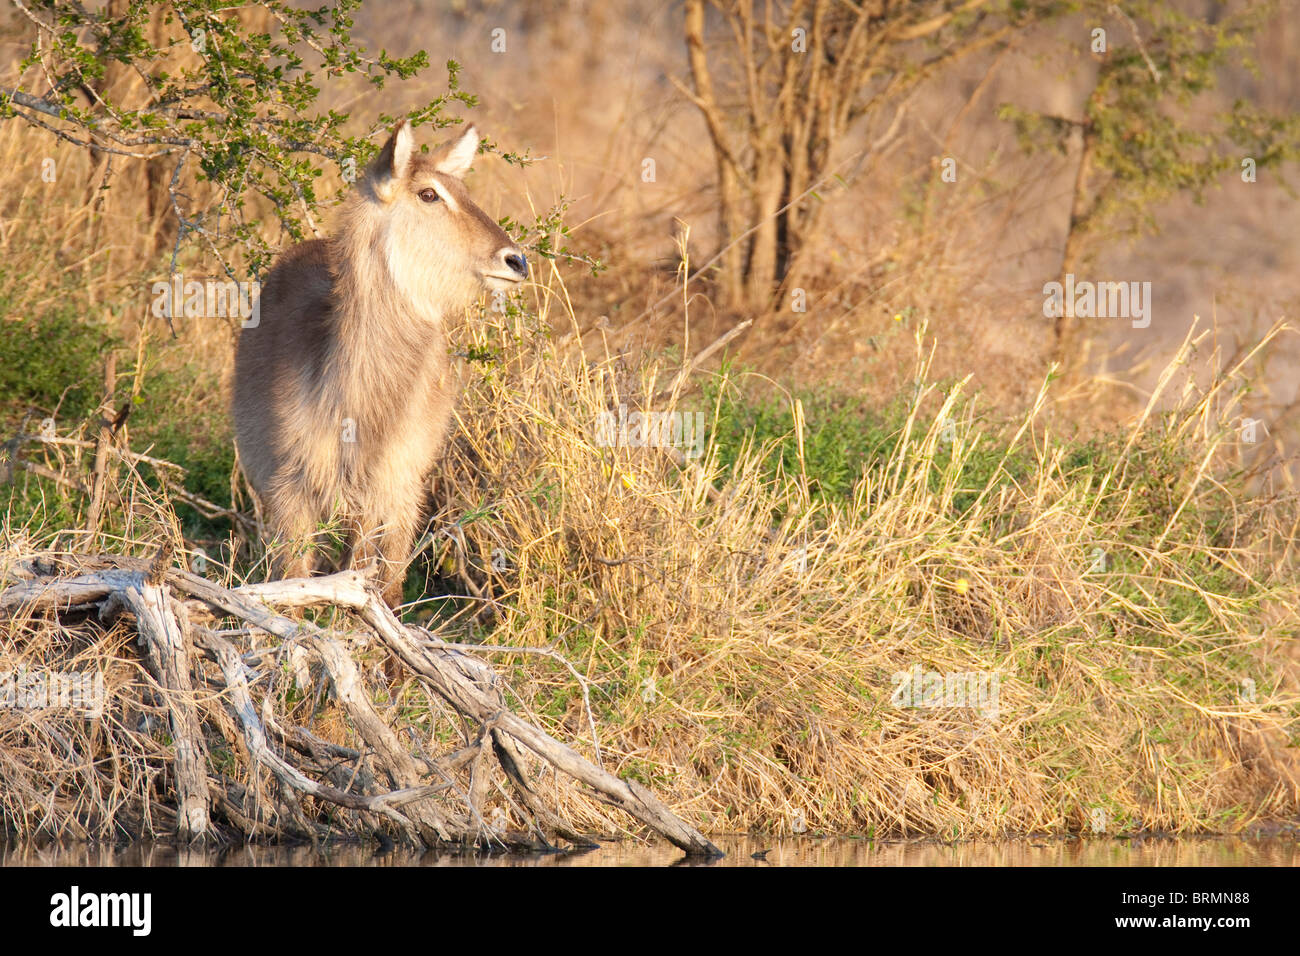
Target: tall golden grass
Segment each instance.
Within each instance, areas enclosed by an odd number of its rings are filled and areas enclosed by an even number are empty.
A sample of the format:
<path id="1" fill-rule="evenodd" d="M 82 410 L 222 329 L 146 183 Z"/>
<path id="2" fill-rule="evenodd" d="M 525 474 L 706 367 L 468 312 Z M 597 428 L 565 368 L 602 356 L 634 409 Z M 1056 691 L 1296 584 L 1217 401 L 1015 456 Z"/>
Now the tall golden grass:
<path id="1" fill-rule="evenodd" d="M 1109 828 L 1215 829 L 1296 810 L 1296 776 L 1279 752 L 1295 729 L 1295 684 L 1277 648 L 1295 634 L 1294 501 L 1232 486 L 1231 472 L 1246 356 L 1202 392 L 1184 374 L 1189 354 L 1205 337 L 1188 337 L 1138 421 L 1090 460 L 1071 461 L 1071 447 L 1046 424 L 1051 389 L 1045 381 L 1029 415 L 1009 429 L 983 429 L 960 384 L 943 393 L 927 382 L 931 345 L 923 327 L 915 333 L 914 391 L 893 452 L 858 481 L 851 501 L 823 502 L 811 491 L 798 433 L 798 468 L 765 468 L 773 448 L 748 445 L 725 470 L 713 442 L 697 465 L 649 448 L 606 448 L 595 442 L 597 415 L 617 407 L 698 410 L 703 398 L 667 390 L 677 370 L 593 349 L 556 347 L 521 315 L 466 327 L 480 349 L 514 342 L 506 360 L 475 374 L 462 403 L 460 438 L 439 481 L 447 500 L 433 527 L 442 562 L 469 564 L 485 583 L 475 589 L 493 610 L 490 644 L 556 648 L 588 680 L 605 762 L 672 793 L 678 807 L 713 827 L 970 834 L 1088 828 L 1100 809 Z M 895 676 L 919 664 L 925 672 L 999 674 L 998 717 L 959 708 L 930 710 L 890 706 Z M 591 735 L 583 698 L 562 668 L 540 678 L 534 661 L 517 670 L 522 703 L 570 737 Z M 542 325 L 565 326 L 562 288 L 540 291 Z M 969 463 L 986 444 L 1001 450 L 1002 463 L 974 486 Z"/>
<path id="2" fill-rule="evenodd" d="M 788 471 L 765 466 L 772 447 L 745 446 L 726 470 L 712 441 L 697 463 L 650 448 L 602 448 L 595 440 L 596 415 L 614 406 L 689 409 L 700 393 L 662 394 L 677 370 L 559 347 L 527 312 L 467 323 L 462 344 L 509 349 L 500 361 L 471 368 L 455 450 L 437 476 L 444 504 L 430 527 L 436 567 L 466 583 L 463 611 L 442 621 L 443 636 L 478 645 L 508 672 L 514 702 L 530 717 L 619 773 L 639 777 L 708 829 L 988 835 L 1029 831 L 1226 830 L 1296 812 L 1296 775 L 1282 748 L 1295 729 L 1294 672 L 1276 649 L 1295 634 L 1294 507 L 1285 499 L 1233 495 L 1217 462 L 1234 430 L 1233 369 L 1206 393 L 1185 392 L 1171 412 L 1148 411 L 1106 455 L 1069 465 L 1067 446 L 1041 421 L 1050 391 L 1009 435 L 982 428 L 959 385 L 943 392 L 926 383 L 928 348 L 923 330 L 916 335 L 916 388 L 891 456 L 868 470 L 847 502 L 818 500 L 803 465 Z M 121 631 L 98 634 L 43 618 L 5 621 L 0 668 L 105 669 L 114 705 L 105 721 L 89 726 L 63 716 L 0 709 L 1 813 L 22 831 L 56 820 L 74 833 L 119 816 L 138 826 L 154 801 L 165 742 L 147 716 L 154 706 Z M 32 551 L 53 544 L 73 553 L 105 549 L 146 555 L 160 537 L 181 535 L 171 504 L 130 469 L 120 477 L 118 530 L 93 536 L 5 520 L 0 578 Z M 896 707 L 896 676 L 919 666 L 924 673 L 998 675 L 996 706 Z M 397 726 L 440 737 L 456 731 L 411 683 L 371 688 Z M 351 731 L 329 703 L 298 703 L 296 713 L 325 738 L 348 745 Z M 596 803 L 552 779 L 553 797 L 581 824 L 603 820 Z M 976 486 L 966 478 L 973 455 L 995 442 L 1005 463 Z M 252 565 L 240 560 L 208 572 L 227 581 L 241 579 Z M 203 701 L 212 720 L 221 710 L 217 699 Z"/>
<path id="3" fill-rule="evenodd" d="M 639 777 L 706 829 L 988 835 L 1023 831 L 1228 830 L 1300 810 L 1297 774 L 1286 748 L 1296 733 L 1295 608 L 1300 605 L 1294 498 L 1244 481 L 1236 434 L 1251 361 L 1285 334 L 1279 327 L 1205 386 L 1187 372 L 1205 339 L 1189 335 L 1146 404 L 1118 436 L 1083 445 L 1058 422 L 1050 381 L 1031 391 L 1028 415 L 1005 424 L 985 414 L 962 385 L 942 389 L 932 381 L 933 338 L 924 324 L 912 325 L 912 368 L 896 371 L 906 402 L 896 441 L 842 502 L 816 495 L 803 452 L 802 412 L 794 407 L 795 467 L 779 466 L 773 441 L 722 449 L 714 436 L 698 461 L 653 448 L 601 448 L 594 435 L 598 415 L 618 407 L 718 414 L 705 395 L 745 394 L 744 377 L 722 371 L 705 392 L 682 360 L 613 348 L 557 267 L 541 274 L 526 309 L 478 315 L 461 329 L 459 347 L 493 351 L 493 361 L 468 363 L 457 440 L 435 480 L 439 504 L 426 546 L 441 583 L 465 592 L 456 602 L 433 601 L 446 635 L 495 649 L 482 652 L 508 667 L 514 703 L 613 771 Z M 166 822 L 165 737 L 126 633 L 29 617 L 0 622 L 0 674 L 18 667 L 103 668 L 115 706 L 101 722 L 0 708 L 0 815 L 9 829 L 91 834 Z M 89 308 L 131 301 L 158 263 L 136 248 L 145 224 L 125 204 L 96 232 L 75 189 L 47 190 L 32 174 L 33 134 L 4 123 L 0 136 L 0 195 L 11 224 L 0 232 L 4 293 L 23 315 L 41 308 L 56 270 L 72 270 Z M 85 531 L 50 517 L 84 513 L 79 491 L 27 475 L 49 506 L 21 514 L 10 504 L 0 527 L 0 581 L 33 551 L 151 553 L 161 536 L 185 537 L 171 498 L 150 475 L 119 469 L 105 528 Z M 196 369 L 194 390 L 173 411 L 178 421 L 218 403 L 232 329 L 195 327 L 174 343 L 130 306 L 119 316 L 142 381 L 159 365 Z M 970 707 L 894 707 L 896 676 L 919 666 L 924 673 L 998 675 L 997 717 Z M 367 671 L 391 721 L 422 736 L 456 730 L 411 684 L 391 687 Z M 233 535 L 221 554 L 207 548 L 208 574 L 233 582 L 263 574 L 256 546 Z M 297 703 L 319 735 L 353 743 L 347 723 L 329 702 Z M 604 820 L 590 798 L 544 776 L 575 821 Z M 991 451 L 999 463 L 990 472 L 972 466 Z M 221 721 L 219 700 L 204 699 L 205 713 Z M 80 462 L 49 463 L 74 475 Z M 292 694 L 292 674 L 275 691 Z"/>

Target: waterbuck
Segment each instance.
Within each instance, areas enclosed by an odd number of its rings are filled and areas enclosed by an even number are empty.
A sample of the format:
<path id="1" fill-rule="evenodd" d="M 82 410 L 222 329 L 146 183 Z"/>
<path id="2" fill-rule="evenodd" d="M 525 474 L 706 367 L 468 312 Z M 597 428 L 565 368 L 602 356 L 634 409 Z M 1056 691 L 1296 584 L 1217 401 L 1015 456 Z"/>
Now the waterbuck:
<path id="1" fill-rule="evenodd" d="M 346 535 L 341 565 L 377 562 L 384 598 L 392 607 L 400 603 L 404 576 L 426 497 L 426 479 L 445 442 L 455 398 L 447 341 L 447 327 L 483 289 L 510 290 L 528 275 L 524 253 L 495 222 L 472 201 L 461 179 L 476 154 L 479 138 L 473 126 L 441 150 L 426 155 L 416 152 L 409 121 L 397 127 L 345 206 L 334 238 L 300 243 L 283 254 L 262 286 L 259 321 L 241 330 L 237 348 L 232 404 L 237 444 L 244 471 L 262 503 L 265 526 L 278 543 L 272 567 L 279 576 L 307 576 L 315 567 L 313 536 L 324 523 L 340 518 Z"/>

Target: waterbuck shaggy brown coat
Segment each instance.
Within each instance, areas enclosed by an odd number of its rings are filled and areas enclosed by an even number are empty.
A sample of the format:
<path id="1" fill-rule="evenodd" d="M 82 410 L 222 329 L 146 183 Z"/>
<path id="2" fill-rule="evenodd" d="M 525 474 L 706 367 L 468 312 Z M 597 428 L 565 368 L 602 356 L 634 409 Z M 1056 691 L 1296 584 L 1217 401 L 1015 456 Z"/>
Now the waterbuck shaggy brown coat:
<path id="1" fill-rule="evenodd" d="M 242 465 L 261 502 L 265 526 L 278 544 L 274 567 L 281 576 L 307 575 L 314 567 L 312 538 L 324 523 L 340 518 L 347 533 L 342 564 L 378 561 L 385 600 L 396 606 L 426 497 L 426 479 L 445 442 L 455 399 L 447 341 L 447 326 L 484 289 L 511 289 L 527 276 L 523 251 L 471 200 L 461 180 L 480 143 L 474 127 L 435 154 L 416 153 L 409 122 L 396 128 L 344 209 L 334 238 L 300 243 L 282 256 L 263 285 L 258 320 L 242 330 L 237 347 L 233 400 L 236 439 Z"/>

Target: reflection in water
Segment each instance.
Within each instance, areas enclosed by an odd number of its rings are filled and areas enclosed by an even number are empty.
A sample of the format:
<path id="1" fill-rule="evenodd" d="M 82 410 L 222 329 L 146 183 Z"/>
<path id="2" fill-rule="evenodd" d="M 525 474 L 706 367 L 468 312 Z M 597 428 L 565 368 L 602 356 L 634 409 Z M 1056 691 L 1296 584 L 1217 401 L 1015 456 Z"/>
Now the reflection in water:
<path id="1" fill-rule="evenodd" d="M 926 840 L 873 843 L 853 838 L 769 838 L 746 835 L 712 837 L 727 856 L 711 865 L 734 866 L 1189 866 L 1300 866 L 1300 845 L 1294 832 L 1281 837 L 1255 840 L 1238 838 L 1071 839 L 1030 838 L 995 842 L 944 843 Z M 194 849 L 151 843 L 112 846 L 19 844 L 0 846 L 0 865 L 9 866 L 522 866 L 659 866 L 677 863 L 683 855 L 670 845 L 611 841 L 594 850 L 540 855 L 432 852 L 417 854 L 396 849 L 384 854 L 371 845 L 344 844 L 317 850 L 307 846 L 244 846 L 222 849 Z"/>

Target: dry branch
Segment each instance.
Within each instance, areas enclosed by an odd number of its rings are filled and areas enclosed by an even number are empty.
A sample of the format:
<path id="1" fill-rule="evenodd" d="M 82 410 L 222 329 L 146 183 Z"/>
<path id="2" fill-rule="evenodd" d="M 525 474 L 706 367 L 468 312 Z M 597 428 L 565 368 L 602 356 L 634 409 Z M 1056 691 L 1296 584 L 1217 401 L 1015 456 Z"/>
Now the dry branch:
<path id="1" fill-rule="evenodd" d="M 187 841 L 208 835 L 209 796 L 206 769 L 207 757 L 191 683 L 187 635 L 188 623 L 183 607 L 176 604 L 162 584 L 162 573 L 142 573 L 137 572 L 113 593 L 135 616 L 148 670 L 164 691 L 175 748 L 175 766 L 178 807 L 178 835 Z M 170 548 L 166 548 L 160 558 L 170 558 Z"/>
<path id="2" fill-rule="evenodd" d="M 507 708 L 500 678 L 489 665 L 421 628 L 400 623 L 358 571 L 230 588 L 169 565 L 172 551 L 166 546 L 154 561 L 106 555 L 69 559 L 48 553 L 28 562 L 30 577 L 0 592 L 0 614 L 28 621 L 32 615 L 98 607 L 102 619 L 124 609 L 134 616 L 148 671 L 165 701 L 173 740 L 179 834 L 190 839 L 210 831 L 209 811 L 216 807 L 248 835 L 267 828 L 260 808 L 250 806 L 251 785 L 237 787 L 212 769 L 205 742 L 226 733 L 225 748 L 248 754 L 252 776 L 268 773 L 284 795 L 293 793 L 376 819 L 416 845 L 501 843 L 536 846 L 555 836 L 576 844 L 591 843 L 545 802 L 525 767 L 529 754 L 590 789 L 598 800 L 624 811 L 689 854 L 712 856 L 719 852 L 702 834 L 678 818 L 646 788 L 605 771 Z M 372 645 L 374 636 L 474 728 L 465 746 L 438 759 L 415 754 L 377 709 L 352 651 Z M 330 743 L 276 713 L 263 662 L 305 652 L 321 665 L 339 706 L 364 745 L 359 750 Z M 527 817 L 527 835 L 509 834 L 484 822 L 487 799 L 507 789 L 517 800 L 509 805 Z M 325 629 L 272 608 L 332 607 L 353 614 L 369 631 Z M 203 721 L 194 690 L 215 685 L 230 717 Z M 272 649 L 235 644 L 259 631 L 272 635 L 280 644 Z M 197 623 L 234 618 L 241 626 L 233 631 L 216 631 Z M 302 813 L 289 801 L 277 812 L 300 829 Z M 220 678 L 209 676 L 194 648 L 216 664 Z"/>
<path id="3" fill-rule="evenodd" d="M 19 468 L 91 497 L 87 526 L 93 527 L 103 503 L 103 478 L 110 456 L 133 467 L 146 463 L 156 471 L 169 496 L 188 505 L 207 518 L 226 518 L 244 534 L 257 535 L 256 520 L 248 514 L 217 504 L 167 480 L 169 474 L 184 477 L 187 469 L 172 462 L 125 448 L 116 439 L 117 430 L 125 420 L 129 406 L 117 412 L 113 419 L 101 420 L 100 433 L 95 441 L 47 434 L 20 433 L 0 444 L 7 460 L 6 480 L 12 480 L 14 470 Z M 75 478 L 35 462 L 25 460 L 20 456 L 23 446 L 30 443 L 56 448 L 93 449 L 95 453 L 91 487 Z"/>
<path id="4" fill-rule="evenodd" d="M 118 427 L 131 406 L 126 406 L 120 415 L 113 415 L 112 405 L 116 381 L 116 353 L 110 353 L 107 358 L 105 369 L 104 398 L 101 407 L 102 416 L 95 442 L 95 453 L 91 497 L 86 524 L 87 530 L 93 532 L 98 529 L 100 515 L 102 511 L 108 470 L 108 453 L 110 445 L 116 440 Z"/>

